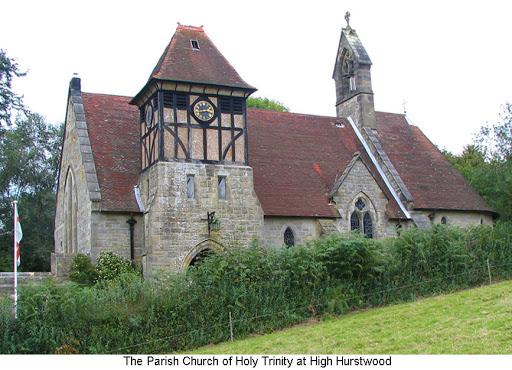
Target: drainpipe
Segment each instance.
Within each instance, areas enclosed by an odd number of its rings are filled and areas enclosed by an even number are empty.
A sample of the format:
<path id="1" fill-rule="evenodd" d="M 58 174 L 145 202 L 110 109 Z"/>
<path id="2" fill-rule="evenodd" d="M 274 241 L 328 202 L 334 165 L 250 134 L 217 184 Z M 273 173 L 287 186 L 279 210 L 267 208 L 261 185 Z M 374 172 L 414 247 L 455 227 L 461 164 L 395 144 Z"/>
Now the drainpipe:
<path id="1" fill-rule="evenodd" d="M 130 233 L 130 257 L 132 262 L 133 262 L 135 257 L 134 242 L 134 227 L 137 222 L 133 217 L 133 214 L 131 214 L 129 219 L 126 221 L 129 225 Z"/>

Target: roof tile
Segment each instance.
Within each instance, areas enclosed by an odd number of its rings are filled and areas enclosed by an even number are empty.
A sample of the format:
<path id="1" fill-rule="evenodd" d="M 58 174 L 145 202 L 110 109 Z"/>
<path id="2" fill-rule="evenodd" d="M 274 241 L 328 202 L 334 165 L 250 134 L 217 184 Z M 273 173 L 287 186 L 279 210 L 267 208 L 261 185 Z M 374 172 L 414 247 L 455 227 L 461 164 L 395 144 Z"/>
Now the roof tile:
<path id="1" fill-rule="evenodd" d="M 336 176 L 342 173 L 356 152 L 360 152 L 362 159 L 389 200 L 387 213 L 390 218 L 403 217 L 393 198 L 347 122 L 341 127 L 337 127 L 338 118 L 331 117 L 248 109 L 249 165 L 253 168 L 255 189 L 266 216 L 337 217 L 337 210 L 329 204 L 329 191 L 334 183 Z M 417 127 L 407 124 L 404 115 L 376 112 L 378 135 L 384 149 L 413 196 L 415 209 L 434 209 L 492 211 L 485 202 L 467 183 Z M 129 104 L 130 97 L 83 93 L 84 106 L 90 139 L 102 197 L 102 209 L 112 211 L 139 212 L 132 189 L 137 182 L 140 171 L 140 146 L 137 108 Z"/>
<path id="2" fill-rule="evenodd" d="M 82 93 L 88 130 L 101 193 L 101 206 L 103 210 L 112 211 L 122 211 L 139 212 L 133 192 L 133 186 L 137 184 L 140 171 L 140 148 L 138 118 L 139 114 L 137 107 L 129 104 L 130 98 L 128 97 L 98 94 Z"/>
<path id="3" fill-rule="evenodd" d="M 379 138 L 385 151 L 413 197 L 414 209 L 468 210 L 493 212 L 480 195 L 472 189 L 460 173 L 451 165 L 437 148 L 423 133 L 418 127 L 409 124 L 403 114 L 376 112 L 377 130 Z"/>
<path id="4" fill-rule="evenodd" d="M 255 88 L 245 82 L 213 43 L 204 31 L 202 27 L 187 26 L 179 25 L 175 33 L 172 38 L 151 74 L 150 78 L 178 81 L 184 81 L 210 84 L 255 90 Z M 191 45 L 191 40 L 196 40 L 200 46 L 198 50 L 193 49 Z"/>

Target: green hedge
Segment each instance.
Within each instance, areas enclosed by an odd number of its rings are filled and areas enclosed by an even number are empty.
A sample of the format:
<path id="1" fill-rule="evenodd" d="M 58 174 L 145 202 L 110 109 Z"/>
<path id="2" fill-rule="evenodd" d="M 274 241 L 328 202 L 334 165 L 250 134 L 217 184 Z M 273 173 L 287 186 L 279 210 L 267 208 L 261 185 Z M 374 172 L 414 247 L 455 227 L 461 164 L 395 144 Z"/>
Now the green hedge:
<path id="1" fill-rule="evenodd" d="M 229 311 L 232 315 L 234 335 L 238 337 L 253 333 L 262 333 L 285 327 L 325 313 L 339 314 L 351 309 L 411 300 L 417 297 L 455 290 L 488 282 L 487 259 L 492 269 L 493 279 L 510 278 L 512 270 L 512 224 L 501 223 L 492 228 L 484 226 L 465 230 L 443 226 L 436 227 L 430 231 L 409 230 L 403 232 L 400 237 L 381 240 L 368 239 L 355 235 L 333 235 L 295 248 L 234 248 L 227 253 L 210 257 L 200 265 L 180 274 L 160 274 L 152 281 L 142 281 L 137 274 L 125 274 L 100 286 L 82 287 L 72 282 L 57 284 L 50 280 L 43 284 L 22 288 L 19 302 L 19 320 L 13 320 L 8 302 L 0 302 L 0 353 L 138 353 L 171 352 L 230 339 Z"/>

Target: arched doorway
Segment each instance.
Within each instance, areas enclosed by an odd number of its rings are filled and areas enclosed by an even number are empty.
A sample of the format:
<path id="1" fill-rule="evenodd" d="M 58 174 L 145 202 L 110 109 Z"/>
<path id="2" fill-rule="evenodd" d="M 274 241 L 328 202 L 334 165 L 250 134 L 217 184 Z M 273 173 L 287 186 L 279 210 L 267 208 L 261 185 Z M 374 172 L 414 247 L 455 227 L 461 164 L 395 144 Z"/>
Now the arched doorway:
<path id="1" fill-rule="evenodd" d="M 220 252 L 224 250 L 224 246 L 218 242 L 212 239 L 206 239 L 199 243 L 188 253 L 183 262 L 183 270 L 191 266 L 196 266 L 200 264 L 206 258 L 212 254 Z"/>
<path id="2" fill-rule="evenodd" d="M 197 266 L 203 262 L 204 262 L 204 260 L 213 254 L 215 252 L 208 248 L 207 248 L 205 249 L 204 249 L 195 255 L 192 259 L 189 264 L 189 266 Z"/>

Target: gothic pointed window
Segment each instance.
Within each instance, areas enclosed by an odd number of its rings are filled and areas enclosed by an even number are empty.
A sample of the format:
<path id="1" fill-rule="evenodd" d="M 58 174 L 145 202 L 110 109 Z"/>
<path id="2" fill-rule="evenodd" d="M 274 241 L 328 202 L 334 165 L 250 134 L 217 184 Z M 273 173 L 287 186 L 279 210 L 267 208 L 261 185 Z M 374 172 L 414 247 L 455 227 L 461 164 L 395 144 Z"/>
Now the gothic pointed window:
<path id="1" fill-rule="evenodd" d="M 354 65 L 352 55 L 349 50 L 345 50 L 345 51 L 342 58 L 342 69 L 343 77 L 344 77 L 348 78 L 353 76 L 354 74 Z"/>
<path id="2" fill-rule="evenodd" d="M 365 212 L 363 218 L 364 233 L 367 238 L 373 238 L 373 227 L 372 220 L 371 216 L 369 212 Z"/>
<path id="3" fill-rule="evenodd" d="M 64 217 L 64 253 L 77 253 L 77 200 L 74 179 L 71 169 L 69 169 L 66 178 L 64 193 L 63 213 Z"/>
<path id="4" fill-rule="evenodd" d="M 345 80 L 345 82 L 348 86 L 348 91 L 352 91 L 356 90 L 356 83 L 354 69 L 354 63 L 353 59 L 352 54 L 349 50 L 345 50 L 342 57 L 342 76 Z"/>
<path id="5" fill-rule="evenodd" d="M 360 222 L 358 213 L 355 210 L 351 215 L 350 219 L 351 227 L 351 231 L 360 231 Z"/>
<path id="6" fill-rule="evenodd" d="M 447 220 L 446 217 L 442 217 L 441 220 L 441 224 L 446 225 L 447 224 Z"/>
<path id="7" fill-rule="evenodd" d="M 287 227 L 284 233 L 284 243 L 287 247 L 291 247 L 295 245 L 295 237 L 293 232 L 291 228 L 289 227 Z"/>
<path id="8" fill-rule="evenodd" d="M 374 210 L 370 201 L 366 197 L 360 196 L 352 203 L 352 212 L 350 215 L 350 227 L 351 231 L 357 231 L 363 234 L 369 238 L 373 238 L 374 234 L 373 225 L 373 220 L 371 210 Z"/>

